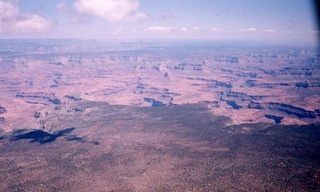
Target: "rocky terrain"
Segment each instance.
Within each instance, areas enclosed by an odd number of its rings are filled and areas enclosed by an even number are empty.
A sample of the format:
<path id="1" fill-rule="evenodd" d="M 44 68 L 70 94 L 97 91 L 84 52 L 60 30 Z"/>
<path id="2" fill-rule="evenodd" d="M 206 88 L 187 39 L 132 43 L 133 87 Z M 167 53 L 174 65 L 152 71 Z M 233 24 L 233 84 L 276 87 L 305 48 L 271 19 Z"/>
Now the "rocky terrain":
<path id="1" fill-rule="evenodd" d="M 35 112 L 55 103 L 67 95 L 92 101 L 101 101 L 113 104 L 136 106 L 165 106 L 177 104 L 198 103 L 205 103 L 210 107 L 213 114 L 229 116 L 232 120 L 231 124 L 263 122 L 286 124 L 307 124 L 319 122 L 320 98 L 320 82 L 319 53 L 318 49 L 310 47 L 293 47 L 262 45 L 235 45 L 212 42 L 115 42 L 59 41 L 49 40 L 18 42 L 11 40 L 3 41 L 0 48 L 0 88 L 1 92 L 0 99 L 1 112 L 0 128 L 7 130 L 22 128 Z M 270 117 L 279 117 L 280 121 Z"/>
<path id="2" fill-rule="evenodd" d="M 0 40 L 0 191 L 275 191 L 319 191 L 320 187 L 320 125 L 320 78 L 319 49 L 312 47 L 296 47 L 201 41 L 134 41 L 128 42 L 108 41 L 49 40 Z"/>

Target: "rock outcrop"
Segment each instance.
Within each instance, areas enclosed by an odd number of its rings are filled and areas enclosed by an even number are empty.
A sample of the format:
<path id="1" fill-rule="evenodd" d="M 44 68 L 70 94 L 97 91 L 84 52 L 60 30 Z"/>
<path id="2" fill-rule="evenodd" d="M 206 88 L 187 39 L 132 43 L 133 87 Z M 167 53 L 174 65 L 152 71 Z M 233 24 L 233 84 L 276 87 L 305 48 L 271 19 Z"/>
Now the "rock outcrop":
<path id="1" fill-rule="evenodd" d="M 4 107 L 0 106 L 0 114 L 6 113 L 6 111 L 7 111 Z"/>
<path id="2" fill-rule="evenodd" d="M 267 109 L 280 111 L 290 115 L 294 115 L 300 118 L 316 118 L 317 116 L 317 115 L 316 111 L 309 111 L 302 108 L 296 107 L 291 105 L 279 103 L 270 102 L 264 103 L 262 103 L 251 101 L 248 106 L 248 108 L 261 109 Z"/>

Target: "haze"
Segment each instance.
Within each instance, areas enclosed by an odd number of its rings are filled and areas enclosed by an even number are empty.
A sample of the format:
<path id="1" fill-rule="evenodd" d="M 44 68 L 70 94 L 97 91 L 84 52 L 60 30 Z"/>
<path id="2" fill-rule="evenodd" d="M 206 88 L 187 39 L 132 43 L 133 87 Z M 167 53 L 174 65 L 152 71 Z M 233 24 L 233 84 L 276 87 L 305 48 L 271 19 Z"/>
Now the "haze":
<path id="1" fill-rule="evenodd" d="M 304 0 L 231 0 L 227 1 L 203 0 L 65 0 L 38 1 L 34 0 L 0 0 L 0 191 L 39 191 L 43 192 L 66 191 L 162 192 L 173 191 L 320 191 L 320 51 L 317 38 L 319 34 L 314 13 L 313 2 Z"/>
<path id="2" fill-rule="evenodd" d="M 99 0 L 88 1 L 84 0 L 68 0 L 64 1 L 56 0 L 47 1 L 27 0 L 22 1 L 16 0 L 0 0 L 0 38 L 70 38 L 93 39 L 201 39 L 228 40 L 240 40 L 286 44 L 315 44 L 318 33 L 313 1 L 307 0 L 259 0 L 255 1 L 243 0 L 239 1 L 235 0 L 220 1 L 204 0 L 199 1 L 187 0 L 164 1 L 152 0 L 107 0 L 103 1 Z"/>

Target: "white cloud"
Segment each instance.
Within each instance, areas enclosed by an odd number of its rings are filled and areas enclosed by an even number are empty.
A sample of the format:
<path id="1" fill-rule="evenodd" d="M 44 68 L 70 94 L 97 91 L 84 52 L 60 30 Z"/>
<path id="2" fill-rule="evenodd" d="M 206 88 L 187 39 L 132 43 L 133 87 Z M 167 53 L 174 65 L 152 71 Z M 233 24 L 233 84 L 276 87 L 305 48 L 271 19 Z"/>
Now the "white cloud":
<path id="1" fill-rule="evenodd" d="M 232 29 L 228 29 L 218 28 L 213 27 L 209 30 L 212 32 L 226 32 L 229 33 L 234 32 L 236 31 Z"/>
<path id="2" fill-rule="evenodd" d="M 64 11 L 68 10 L 68 7 L 65 2 L 61 2 L 56 5 L 56 9 L 60 11 Z"/>
<path id="3" fill-rule="evenodd" d="M 245 32 L 254 32 L 259 31 L 255 28 L 246 28 L 248 29 L 243 29 L 240 31 Z"/>
<path id="4" fill-rule="evenodd" d="M 188 32 L 189 31 L 188 28 L 184 27 L 182 27 L 181 26 L 180 31 L 184 32 Z"/>
<path id="5" fill-rule="evenodd" d="M 9 0 L 5 1 L 7 0 L 4 0 L 0 1 L 0 12 L 1 10 L 0 15 L 1 21 L 7 18 L 11 18 L 19 14 L 18 3 L 18 1 L 17 0 L 7 1 Z"/>
<path id="6" fill-rule="evenodd" d="M 107 20 L 111 22 L 121 21 L 125 20 L 126 21 L 137 21 L 146 19 L 149 17 L 144 13 L 138 11 L 139 6 L 139 2 L 136 0 L 89 0 L 91 1 L 85 0 L 79 0 L 74 3 L 74 6 L 78 12 L 85 14 L 102 18 Z"/>
<path id="7" fill-rule="evenodd" d="M 0 32 L 15 32 L 19 33 L 38 32 L 43 32 L 48 30 L 52 28 L 54 24 L 55 23 L 51 20 L 45 18 L 35 14 L 25 13 L 20 13 L 19 6 L 19 0 L 0 0 Z"/>
<path id="8" fill-rule="evenodd" d="M 12 26 L 13 31 L 18 32 L 26 33 L 31 32 L 43 32 L 48 30 L 52 27 L 53 23 L 53 22 L 46 19 L 38 15 L 32 14 L 26 14 L 28 15 L 20 16 L 20 19 L 15 22 Z"/>
<path id="9" fill-rule="evenodd" d="M 216 28 L 212 27 L 210 30 L 213 32 L 224 32 L 225 30 L 220 28 Z"/>
<path id="10" fill-rule="evenodd" d="M 198 27 L 193 27 L 192 30 L 194 32 L 200 32 L 200 28 Z"/>
<path id="11" fill-rule="evenodd" d="M 63 12 L 67 14 L 69 18 L 69 23 L 72 24 L 80 25 L 84 24 L 88 24 L 88 23 L 83 17 L 82 18 L 80 14 L 73 9 L 70 9 L 65 2 L 61 2 L 56 5 L 56 9 L 61 12 Z"/>
<path id="12" fill-rule="evenodd" d="M 147 31 L 158 32 L 170 32 L 174 30 L 174 28 L 172 27 L 158 26 L 154 26 L 150 27 L 146 29 Z"/>
<path id="13" fill-rule="evenodd" d="M 276 30 L 272 29 L 264 29 L 266 30 L 262 30 L 262 32 L 271 33 L 276 33 Z"/>
<path id="14" fill-rule="evenodd" d="M 196 27 L 191 28 L 183 27 L 176 27 L 160 26 L 152 26 L 150 27 L 145 29 L 145 31 L 158 32 L 164 32 L 168 33 L 171 32 L 181 32 L 185 33 L 194 32 L 200 32 L 200 28 Z"/>

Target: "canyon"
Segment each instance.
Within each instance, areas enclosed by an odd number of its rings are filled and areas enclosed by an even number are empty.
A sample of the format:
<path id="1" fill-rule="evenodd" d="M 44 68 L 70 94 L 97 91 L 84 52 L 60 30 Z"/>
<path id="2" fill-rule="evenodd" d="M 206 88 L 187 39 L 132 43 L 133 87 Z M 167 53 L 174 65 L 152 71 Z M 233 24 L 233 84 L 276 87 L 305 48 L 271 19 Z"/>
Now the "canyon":
<path id="1" fill-rule="evenodd" d="M 69 40 L 64 42 L 49 40 L 20 44 L 10 40 L 6 43 L 2 43 L 0 50 L 0 62 L 1 70 L 0 83 L 1 129 L 10 130 L 23 127 L 31 118 L 36 111 L 42 110 L 67 96 L 79 98 L 90 101 L 101 101 L 117 105 L 144 106 L 165 106 L 192 103 L 205 103 L 210 107 L 213 114 L 229 116 L 234 124 L 263 122 L 276 123 L 265 116 L 277 116 L 281 118 L 280 124 L 311 124 L 319 121 L 320 100 L 318 96 L 320 91 L 319 50 L 313 47 L 264 46 L 243 44 L 235 45 L 219 45 L 222 43 L 200 41 L 190 42 L 161 42 L 153 41 L 141 42 L 137 41 L 127 42 L 98 42 Z"/>
<path id="2" fill-rule="evenodd" d="M 49 40 L 0 40 L 0 191 L 319 191 L 320 187 L 320 128 L 320 71 L 318 47 L 271 45 L 242 42 L 159 40 L 133 40 L 129 41 L 109 40 Z"/>

